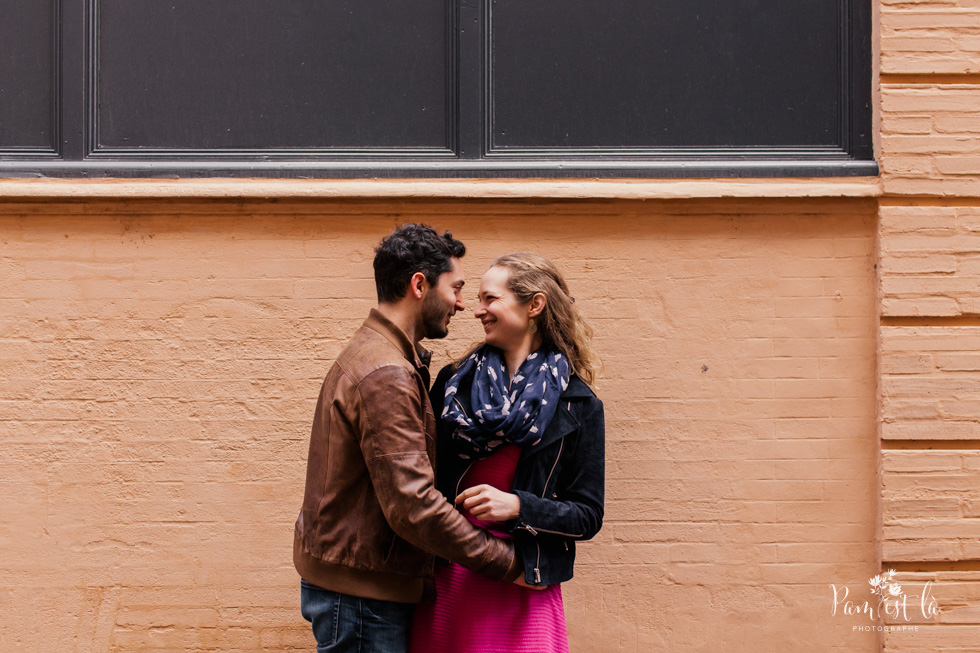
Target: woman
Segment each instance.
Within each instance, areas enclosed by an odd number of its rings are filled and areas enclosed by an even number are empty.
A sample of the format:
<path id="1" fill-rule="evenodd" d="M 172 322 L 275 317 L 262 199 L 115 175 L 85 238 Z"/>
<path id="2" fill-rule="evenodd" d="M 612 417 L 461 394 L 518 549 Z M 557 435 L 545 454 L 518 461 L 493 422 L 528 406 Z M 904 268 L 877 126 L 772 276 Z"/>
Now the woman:
<path id="1" fill-rule="evenodd" d="M 576 541 L 592 538 L 601 528 L 604 493 L 604 408 L 589 387 L 595 376 L 596 360 L 591 350 L 591 329 L 578 314 L 563 277 L 551 261 L 535 254 L 517 253 L 497 258 L 482 278 L 475 315 L 483 324 L 486 341 L 457 364 L 442 369 L 432 389 L 432 404 L 439 418 L 438 481 L 440 489 L 472 522 L 500 536 L 512 538 L 523 563 L 526 586 L 489 580 L 456 564 L 436 568 L 436 603 L 420 605 L 416 613 L 409 650 L 415 653 L 568 652 L 560 584 L 572 577 Z"/>

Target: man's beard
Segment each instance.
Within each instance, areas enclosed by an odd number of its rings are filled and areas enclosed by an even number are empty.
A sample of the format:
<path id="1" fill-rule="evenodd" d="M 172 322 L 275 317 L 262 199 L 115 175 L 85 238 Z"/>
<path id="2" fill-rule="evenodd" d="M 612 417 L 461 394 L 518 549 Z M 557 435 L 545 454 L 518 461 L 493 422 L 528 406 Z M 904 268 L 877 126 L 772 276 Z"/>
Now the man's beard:
<path id="1" fill-rule="evenodd" d="M 432 294 L 427 295 L 422 305 L 422 322 L 424 330 L 423 337 L 431 339 L 439 339 L 448 336 L 448 330 L 446 324 L 447 311 L 444 305 L 433 292 Z"/>

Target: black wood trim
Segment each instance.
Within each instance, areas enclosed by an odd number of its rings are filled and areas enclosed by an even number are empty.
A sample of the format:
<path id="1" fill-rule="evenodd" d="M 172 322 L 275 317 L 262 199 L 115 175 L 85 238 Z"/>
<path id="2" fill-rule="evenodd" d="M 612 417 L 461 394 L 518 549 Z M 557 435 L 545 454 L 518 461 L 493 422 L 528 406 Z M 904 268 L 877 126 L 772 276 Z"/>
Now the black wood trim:
<path id="1" fill-rule="evenodd" d="M 62 151 L 61 142 L 61 92 L 62 76 L 61 72 L 62 60 L 62 3 L 69 0 L 50 0 L 52 7 L 52 35 L 51 39 L 52 57 L 51 77 L 52 98 L 49 106 L 50 116 L 49 130 L 50 144 L 46 147 L 16 146 L 0 147 L 0 155 L 3 159 L 24 157 L 29 158 L 45 158 L 60 157 Z"/>
<path id="2" fill-rule="evenodd" d="M 77 0 L 61 0 L 62 9 L 61 98 L 60 127 L 62 157 L 67 160 L 82 160 L 86 152 L 85 134 L 86 114 L 86 82 L 89 66 L 87 59 L 87 36 L 86 32 L 88 3 Z"/>
<path id="3" fill-rule="evenodd" d="M 459 35 L 460 25 L 459 13 L 456 2 L 452 0 L 446 0 L 447 16 L 446 32 L 447 54 L 447 63 L 446 88 L 448 115 L 446 121 L 446 142 L 448 150 L 456 156 L 459 156 L 460 148 L 460 76 L 458 63 L 460 55 Z"/>
<path id="4" fill-rule="evenodd" d="M 845 152 L 849 152 L 851 125 L 850 82 L 851 74 L 850 61 L 851 57 L 850 34 L 851 17 L 849 5 L 852 4 L 851 0 L 840 0 L 838 4 L 838 21 L 840 26 L 837 33 L 838 47 L 838 73 L 840 77 L 839 96 L 839 110 L 840 120 L 838 126 L 838 137 L 836 141 Z M 857 0 L 854 4 L 859 4 L 864 0 Z"/>
<path id="5" fill-rule="evenodd" d="M 84 152 L 86 156 L 90 156 L 99 150 L 98 97 L 100 40 L 99 39 L 99 27 L 101 11 L 99 0 L 85 0 L 86 9 L 85 46 L 85 59 L 86 65 L 85 80 Z"/>
<path id="6" fill-rule="evenodd" d="M 486 141 L 481 127 L 486 122 L 484 103 L 483 79 L 485 73 L 483 43 L 484 27 L 482 17 L 483 0 L 458 0 L 458 22 L 456 33 L 459 60 L 458 67 L 458 98 L 459 108 L 457 129 L 459 134 L 459 157 L 465 160 L 478 159 L 483 155 Z"/>
<path id="7" fill-rule="evenodd" d="M 845 47 L 848 53 L 847 60 L 849 86 L 845 87 L 849 104 L 847 141 L 843 143 L 849 154 L 855 158 L 864 160 L 874 158 L 872 89 L 873 75 L 873 10 L 871 0 L 847 0 L 848 8 L 848 31 L 844 32 Z"/>
<path id="8" fill-rule="evenodd" d="M 372 161 L 303 161 L 251 162 L 234 160 L 203 164 L 199 161 L 106 161 L 89 159 L 85 161 L 68 161 L 50 162 L 34 161 L 0 162 L 0 177 L 118 177 L 141 178 L 227 177 L 331 178 L 597 178 L 699 178 L 794 177 L 849 177 L 878 175 L 878 165 L 873 161 L 837 160 L 816 161 L 795 159 L 746 160 L 742 159 L 712 160 L 699 159 L 640 162 L 628 160 L 610 161 L 566 161 L 544 160 L 501 161 L 495 160 L 393 161 L 389 159 Z"/>
<path id="9" fill-rule="evenodd" d="M 99 0 L 53 0 L 56 14 L 55 103 L 52 149 L 18 148 L 0 149 L 0 176 L 105 177 L 231 177 L 338 178 L 593 177 L 840 177 L 877 175 L 872 136 L 872 6 L 870 0 L 840 0 L 840 59 L 842 87 L 841 147 L 641 148 L 492 148 L 491 25 L 492 0 L 447 0 L 447 29 L 449 33 L 447 148 L 320 148 L 225 150 L 99 148 L 98 104 Z"/>
<path id="10" fill-rule="evenodd" d="M 638 159 L 683 156 L 723 157 L 728 156 L 762 156 L 777 157 L 789 154 L 804 157 L 832 152 L 858 160 L 873 160 L 871 92 L 872 51 L 871 34 L 871 0 L 838 0 L 838 49 L 840 117 L 837 147 L 828 148 L 816 147 L 691 148 L 683 147 L 656 148 L 620 147 L 588 148 L 512 148 L 493 146 L 493 98 L 492 33 L 493 29 L 492 0 L 468 0 L 483 4 L 485 32 L 483 51 L 485 78 L 484 90 L 485 106 L 483 125 L 485 148 L 482 153 L 489 159 L 499 156 L 553 158 L 616 156 Z M 866 132 L 855 128 L 860 125 L 866 125 Z"/>
<path id="11" fill-rule="evenodd" d="M 52 86 L 54 95 L 51 119 L 52 147 L 51 153 L 57 156 L 61 156 L 63 150 L 62 143 L 63 124 L 62 126 L 63 104 L 62 99 L 63 93 L 62 86 L 63 82 L 62 65 L 64 48 L 63 43 L 65 37 L 63 25 L 62 7 L 64 0 L 53 0 L 53 15 L 54 20 L 52 45 L 53 49 L 53 55 L 52 69 L 53 79 Z"/>
<path id="12" fill-rule="evenodd" d="M 683 161 L 706 158 L 722 159 L 735 157 L 746 158 L 797 158 L 811 160 L 823 158 L 837 159 L 850 158 L 847 152 L 838 147 L 826 146 L 771 147 L 765 146 L 737 147 L 711 147 L 680 146 L 657 148 L 613 147 L 597 148 L 552 147 L 532 148 L 498 148 L 486 154 L 488 159 L 559 158 L 563 160 L 590 159 L 626 159 L 633 160 L 653 159 L 665 161 Z"/>
<path id="13" fill-rule="evenodd" d="M 356 159 L 383 157 L 388 158 L 416 157 L 435 158 L 457 157 L 459 122 L 456 64 L 455 59 L 457 55 L 456 38 L 458 15 L 453 0 L 446 0 L 447 13 L 446 20 L 450 38 L 447 50 L 447 113 L 446 120 L 447 146 L 443 148 L 426 147 L 386 148 L 379 147 L 271 148 L 242 149 L 236 148 L 196 149 L 189 148 L 99 147 L 100 138 L 98 104 L 99 32 L 100 0 L 85 0 L 88 17 L 86 35 L 87 90 L 86 100 L 86 160 L 105 158 L 124 160 L 141 160 L 160 159 L 173 160 L 190 159 L 207 160 L 207 168 L 225 166 L 225 159 L 264 161 L 295 158 L 307 160 Z"/>
<path id="14" fill-rule="evenodd" d="M 324 160 L 358 158 L 402 158 L 411 157 L 420 158 L 457 159 L 454 150 L 443 148 L 381 148 L 338 148 L 243 149 L 224 148 L 220 149 L 140 148 L 100 148 L 90 153 L 88 159 L 92 160 L 105 158 L 122 160 L 133 159 L 189 159 L 213 161 L 220 166 L 225 159 L 265 161 L 295 159 L 300 160 L 320 159 Z"/>

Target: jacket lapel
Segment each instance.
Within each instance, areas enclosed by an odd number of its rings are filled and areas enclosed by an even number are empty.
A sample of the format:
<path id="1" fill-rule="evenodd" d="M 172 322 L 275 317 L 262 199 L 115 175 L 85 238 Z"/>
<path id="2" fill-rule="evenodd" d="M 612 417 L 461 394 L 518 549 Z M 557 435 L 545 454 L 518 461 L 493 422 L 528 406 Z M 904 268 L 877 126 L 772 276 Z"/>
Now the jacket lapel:
<path id="1" fill-rule="evenodd" d="M 578 422 L 570 413 L 568 407 L 568 403 L 563 396 L 560 400 L 560 404 L 555 415 L 546 429 L 544 435 L 538 443 L 530 447 L 526 447 L 522 455 L 531 455 L 573 432 L 579 426 Z"/>
<path id="2" fill-rule="evenodd" d="M 587 385 L 576 376 L 572 376 L 568 386 L 559 399 L 559 407 L 540 442 L 531 447 L 526 447 L 522 455 L 532 455 L 545 447 L 569 434 L 579 427 L 579 422 L 569 411 L 570 399 L 591 396 L 591 391 Z"/>

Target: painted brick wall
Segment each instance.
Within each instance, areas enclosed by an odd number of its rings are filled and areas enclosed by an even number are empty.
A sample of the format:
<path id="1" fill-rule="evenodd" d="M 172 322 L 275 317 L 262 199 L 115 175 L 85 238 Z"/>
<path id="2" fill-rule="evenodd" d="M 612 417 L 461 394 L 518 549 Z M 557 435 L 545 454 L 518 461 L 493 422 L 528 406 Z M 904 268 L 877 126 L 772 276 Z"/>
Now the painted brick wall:
<path id="1" fill-rule="evenodd" d="M 887 632 L 884 641 L 886 651 L 975 651 L 980 641 L 980 552 L 977 548 L 977 489 L 980 454 L 980 369 L 976 354 L 980 341 L 980 128 L 980 3 L 975 0 L 912 2 L 881 1 L 882 165 L 885 192 L 880 209 L 882 447 L 883 451 L 883 566 L 900 569 L 899 580 L 917 587 L 931 581 L 942 612 L 936 619 L 923 620 L 919 632 Z"/>
<path id="2" fill-rule="evenodd" d="M 600 537 L 582 547 L 576 578 L 563 587 L 574 652 L 801 650 L 875 651 L 879 635 L 851 631 L 858 618 L 830 618 L 827 583 L 863 585 L 877 569 L 874 256 L 876 203 L 868 200 L 718 201 L 672 202 L 514 202 L 184 203 L 122 202 L 0 205 L 0 366 L 0 484 L 6 496 L 0 542 L 0 651 L 311 651 L 312 639 L 298 612 L 298 580 L 290 561 L 291 530 L 301 497 L 309 426 L 321 376 L 372 304 L 371 247 L 396 222 L 423 219 L 451 228 L 471 246 L 465 261 L 472 299 L 480 274 L 495 254 L 529 248 L 551 255 L 565 268 L 578 301 L 596 328 L 605 371 L 598 390 L 608 415 L 607 520 Z M 455 318 L 452 339 L 434 344 L 439 363 L 482 335 L 471 313 Z"/>

